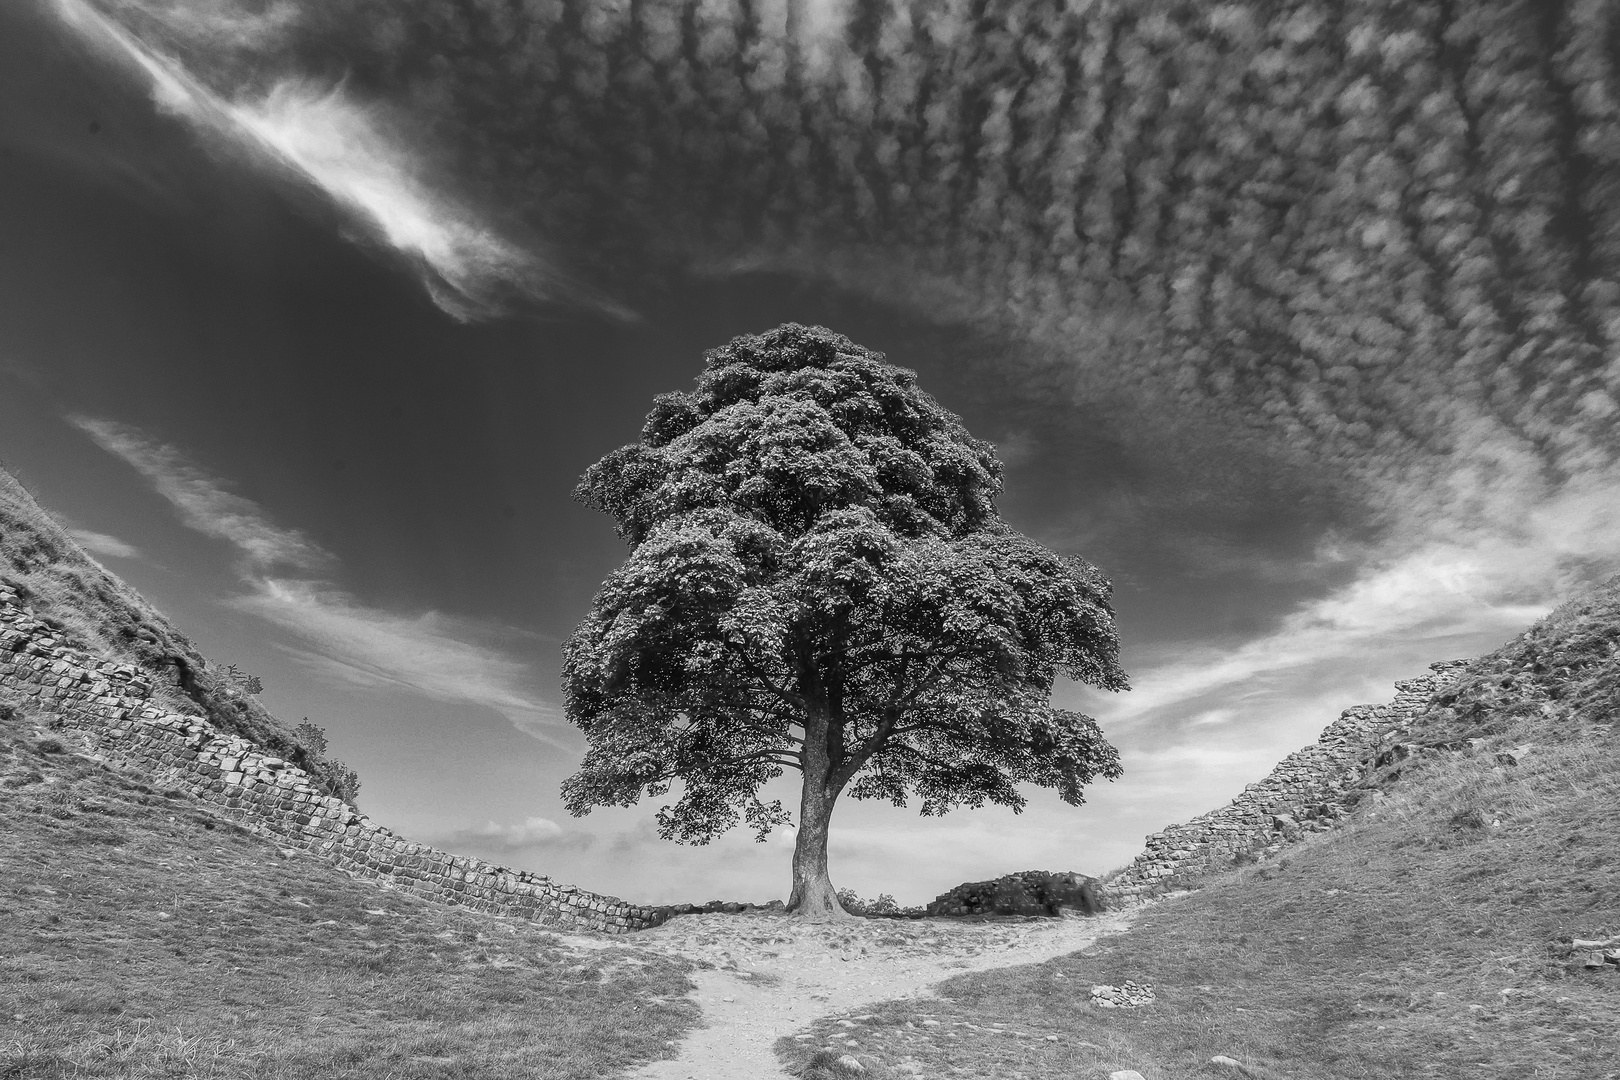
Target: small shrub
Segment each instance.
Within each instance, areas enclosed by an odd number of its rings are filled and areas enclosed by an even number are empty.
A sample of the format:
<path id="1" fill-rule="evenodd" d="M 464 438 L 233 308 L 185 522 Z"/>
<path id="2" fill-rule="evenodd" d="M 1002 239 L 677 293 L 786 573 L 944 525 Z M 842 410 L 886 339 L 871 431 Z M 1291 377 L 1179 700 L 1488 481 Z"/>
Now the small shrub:
<path id="1" fill-rule="evenodd" d="M 234 663 L 222 665 L 214 661 L 212 665 L 217 680 L 225 687 L 226 691 L 234 696 L 238 694 L 252 696 L 257 696 L 263 692 L 262 679 L 247 672 Z"/>
<path id="2" fill-rule="evenodd" d="M 329 744 L 325 730 L 305 717 L 292 731 L 293 747 L 285 751 L 285 755 L 299 764 L 331 794 L 355 806 L 361 784 L 358 773 L 340 760 L 326 756 Z"/>
<path id="3" fill-rule="evenodd" d="M 862 916 L 903 917 L 922 912 L 923 908 L 908 908 L 900 906 L 892 894 L 881 894 L 874 900 L 865 899 L 850 889 L 837 889 L 836 895 L 841 905 L 848 913 Z"/>
<path id="4" fill-rule="evenodd" d="M 310 721 L 306 716 L 301 723 L 295 726 L 293 733 L 295 740 L 299 743 L 309 752 L 316 755 L 323 755 L 328 748 L 329 743 L 324 729 Z"/>
<path id="5" fill-rule="evenodd" d="M 1478 831 L 1489 827 L 1489 818 L 1483 810 L 1477 807 L 1468 807 L 1457 811 L 1449 819 L 1449 823 L 1452 827 L 1461 831 Z"/>
<path id="6" fill-rule="evenodd" d="M 797 1075 L 803 1080 L 847 1080 L 858 1075 L 864 1080 L 886 1080 L 894 1074 L 874 1059 L 864 1056 L 858 1057 L 850 1053 L 833 1050 L 818 1050 L 802 1065 Z M 858 1068 L 852 1068 L 842 1063 L 846 1058 L 858 1062 Z"/>

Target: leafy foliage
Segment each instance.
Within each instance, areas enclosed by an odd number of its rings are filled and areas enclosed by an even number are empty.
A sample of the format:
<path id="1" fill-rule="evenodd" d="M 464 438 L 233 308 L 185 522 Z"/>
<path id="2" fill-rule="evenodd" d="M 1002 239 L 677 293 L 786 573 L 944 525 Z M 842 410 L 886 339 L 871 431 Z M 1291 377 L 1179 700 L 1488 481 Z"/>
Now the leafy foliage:
<path id="1" fill-rule="evenodd" d="M 922 906 L 902 907 L 892 894 L 882 893 L 875 899 L 868 899 L 861 896 L 852 889 L 840 888 L 836 894 L 840 905 L 851 914 L 867 916 L 920 917 L 925 913 Z"/>
<path id="2" fill-rule="evenodd" d="M 293 730 L 293 739 L 298 748 L 293 758 L 332 794 L 352 805 L 356 803 L 361 784 L 357 772 L 340 760 L 326 756 L 329 745 L 325 730 L 305 717 Z"/>
<path id="3" fill-rule="evenodd" d="M 299 745 L 289 731 L 251 696 L 218 676 L 192 642 L 127 584 L 86 555 L 72 536 L 40 506 L 22 483 L 0 468 L 0 579 L 15 588 L 27 606 L 69 643 L 142 669 L 153 680 L 156 703 L 182 713 L 203 713 L 222 731 L 238 734 L 271 751 L 296 760 Z"/>
<path id="4" fill-rule="evenodd" d="M 861 1052 L 881 1060 L 919 1059 L 927 1074 L 1105 1076 L 1121 1062 L 1152 1062 L 1167 1076 L 1208 1076 L 1214 1053 L 1258 1063 L 1251 1074 L 1362 1080 L 1399 1076 L 1531 1075 L 1566 1080 L 1620 1076 L 1620 1043 L 1609 1035 L 1620 1008 L 1620 983 L 1611 970 L 1587 971 L 1574 939 L 1608 938 L 1620 930 L 1620 772 L 1614 765 L 1620 692 L 1620 580 L 1618 576 L 1566 603 L 1501 648 L 1477 660 L 1415 723 L 1411 735 L 1427 743 L 1482 736 L 1486 744 L 1409 759 L 1401 775 L 1383 780 L 1384 798 L 1364 803 L 1352 824 L 1295 847 L 1288 857 L 1205 878 L 1185 900 L 1146 908 L 1131 929 L 1048 964 L 963 975 L 939 987 L 939 997 L 861 1006 L 879 1019 L 861 1026 Z M 1150 1019 L 1135 1010 L 1098 1009 L 1087 1002 L 1089 987 L 1128 979 L 1152 983 L 1160 993 Z M 1060 1034 L 1055 1042 L 969 1038 L 998 1024 Z M 828 1040 L 784 1038 L 776 1044 L 788 1070 Z M 933 1040 L 919 1022 L 926 1018 L 963 1038 Z M 829 1016 L 809 1029 L 819 1036 L 848 1032 Z M 1500 765 L 1498 751 L 1529 745 L 1516 766 Z"/>
<path id="5" fill-rule="evenodd" d="M 245 671 L 235 664 L 222 664 L 212 661 L 210 665 L 218 681 L 223 682 L 227 691 L 256 697 L 263 692 L 263 684 L 260 678 Z"/>
<path id="6" fill-rule="evenodd" d="M 1045 785 L 1078 806 L 1090 780 L 1119 775 L 1117 756 L 1089 717 L 1049 706 L 1057 673 L 1106 689 L 1124 689 L 1107 581 L 1083 559 L 1055 554 L 1009 528 L 995 513 L 1002 471 L 991 449 L 916 385 L 915 375 L 827 330 L 789 325 L 712 351 L 694 392 L 659 396 L 638 442 L 614 452 L 587 471 L 577 495 L 613 516 L 632 553 L 604 584 L 566 649 L 567 714 L 588 736 L 591 749 L 563 790 L 571 812 L 632 803 L 683 782 L 680 797 L 658 815 L 664 837 L 701 843 L 744 820 L 762 837 L 788 817 L 781 804 L 759 799 L 761 785 L 795 767 L 833 798 L 841 791 L 904 805 L 915 794 L 925 815 L 990 802 L 1021 809 L 1020 783 Z"/>
<path id="7" fill-rule="evenodd" d="M 293 732 L 296 739 L 310 752 L 317 754 L 323 754 L 328 749 L 328 741 L 324 729 L 310 722 L 307 716 L 295 727 Z"/>

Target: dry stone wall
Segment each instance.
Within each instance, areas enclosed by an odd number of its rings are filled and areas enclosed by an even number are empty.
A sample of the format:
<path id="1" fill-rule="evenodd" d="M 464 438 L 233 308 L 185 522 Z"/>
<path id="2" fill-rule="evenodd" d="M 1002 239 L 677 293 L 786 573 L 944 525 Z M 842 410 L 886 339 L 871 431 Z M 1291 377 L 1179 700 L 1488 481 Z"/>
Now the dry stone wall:
<path id="1" fill-rule="evenodd" d="M 77 739 L 86 753 L 111 765 L 139 772 L 149 783 L 188 791 L 217 813 L 283 845 L 323 857 L 350 874 L 382 881 L 417 895 L 489 913 L 514 916 L 569 928 L 618 933 L 658 924 L 668 916 L 663 911 L 596 894 L 542 876 L 447 853 L 403 839 L 336 797 L 329 796 L 300 768 L 239 737 L 221 733 L 202 717 L 169 712 L 151 703 L 152 682 L 134 666 L 110 662 L 66 645 L 21 603 L 16 592 L 0 582 L 0 702 L 32 704 L 59 733 Z"/>
<path id="2" fill-rule="evenodd" d="M 1132 904 L 1188 886 L 1201 875 L 1233 866 L 1243 858 L 1269 855 L 1309 832 L 1325 830 L 1347 812 L 1346 794 L 1360 781 L 1369 762 L 1376 757 L 1386 737 L 1405 729 L 1436 693 L 1453 683 L 1467 660 L 1433 663 L 1429 674 L 1396 684 L 1397 695 L 1389 704 L 1357 706 L 1347 710 L 1324 731 L 1317 742 L 1289 755 L 1263 781 L 1251 785 L 1227 806 L 1148 836 L 1145 851 L 1104 885 L 1104 898 L 1111 905 Z"/>

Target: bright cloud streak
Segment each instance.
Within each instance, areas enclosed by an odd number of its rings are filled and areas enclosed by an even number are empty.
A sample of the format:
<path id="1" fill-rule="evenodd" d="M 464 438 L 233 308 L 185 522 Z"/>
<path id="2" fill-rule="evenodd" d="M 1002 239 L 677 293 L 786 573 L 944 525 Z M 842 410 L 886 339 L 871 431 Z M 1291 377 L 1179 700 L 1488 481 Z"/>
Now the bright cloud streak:
<path id="1" fill-rule="evenodd" d="M 554 745 L 563 720 L 561 710 L 525 691 L 527 665 L 469 639 L 479 632 L 474 626 L 433 612 L 410 616 L 363 605 L 340 590 L 320 582 L 268 578 L 251 581 L 252 592 L 233 601 L 235 605 L 300 636 L 314 647 L 303 659 L 339 677 L 363 685 L 391 685 L 409 689 L 441 701 L 474 703 L 499 713 L 524 732 Z"/>
<path id="2" fill-rule="evenodd" d="M 1226 649 L 1207 648 L 1133 670 L 1133 693 L 1086 703 L 1120 741 L 1133 788 L 1175 799 L 1178 792 L 1223 790 L 1259 775 L 1351 704 L 1388 700 L 1392 680 L 1420 675 L 1426 663 L 1469 655 L 1507 640 L 1620 556 L 1620 479 L 1604 471 L 1570 483 L 1556 495 L 1522 503 L 1522 517 L 1494 522 L 1469 539 L 1418 542 L 1405 554 L 1373 560 L 1355 581 L 1285 617 L 1273 631 Z M 1220 744 L 1210 742 L 1210 728 L 1220 731 Z"/>
<path id="3" fill-rule="evenodd" d="M 67 532 L 85 549 L 99 556 L 129 559 L 142 557 L 139 549 L 115 536 L 86 529 L 70 528 Z"/>
<path id="4" fill-rule="evenodd" d="M 247 592 L 231 603 L 297 635 L 311 647 L 301 658 L 327 673 L 362 685 L 402 687 L 440 701 L 472 704 L 493 710 L 530 736 L 555 745 L 563 720 L 560 709 L 527 691 L 528 667 L 499 650 L 472 640 L 491 631 L 435 612 L 409 615 L 368 606 L 331 583 L 314 577 L 315 571 L 331 566 L 332 557 L 298 532 L 275 525 L 257 504 L 228 490 L 225 484 L 188 461 L 177 448 L 157 442 L 131 427 L 80 415 L 70 420 L 103 448 L 132 466 L 177 510 L 187 527 L 230 543 L 242 556 L 237 572 Z"/>
<path id="5" fill-rule="evenodd" d="M 175 506 L 188 526 L 214 538 L 226 540 L 240 551 L 255 575 L 277 567 L 292 567 L 306 572 L 318 570 L 330 557 L 303 534 L 271 524 L 258 505 L 229 491 L 221 482 L 195 467 L 175 448 L 153 441 L 137 430 L 115 422 L 77 415 L 69 421 L 88 434 L 100 447 L 128 463 L 144 476 L 159 494 Z"/>
<path id="6" fill-rule="evenodd" d="M 348 213 L 368 236 L 413 264 L 436 305 L 460 322 L 496 316 L 515 298 L 573 303 L 619 319 L 633 319 L 635 314 L 566 280 L 533 253 L 507 241 L 473 212 L 427 182 L 422 157 L 386 127 L 379 110 L 358 103 L 339 86 L 324 89 L 300 80 L 282 80 L 263 95 L 232 100 L 214 92 L 175 62 L 80 0 L 55 0 L 62 21 L 106 51 L 133 64 L 150 79 L 153 103 L 220 143 L 248 154 L 317 189 Z"/>

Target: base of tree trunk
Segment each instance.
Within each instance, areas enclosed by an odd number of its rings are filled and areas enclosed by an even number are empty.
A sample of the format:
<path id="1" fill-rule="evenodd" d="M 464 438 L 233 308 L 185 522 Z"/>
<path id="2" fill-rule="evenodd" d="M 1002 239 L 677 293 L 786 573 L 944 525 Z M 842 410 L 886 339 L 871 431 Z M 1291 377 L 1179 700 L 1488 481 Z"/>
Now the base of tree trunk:
<path id="1" fill-rule="evenodd" d="M 856 921 L 859 917 L 848 912 L 834 899 L 830 905 L 808 904 L 789 905 L 786 910 L 789 915 L 808 921 L 817 922 Z"/>
<path id="2" fill-rule="evenodd" d="M 808 879 L 796 881 L 786 905 L 787 914 L 810 921 L 847 921 L 859 918 L 845 910 L 839 902 L 823 865 L 818 873 L 808 874 Z"/>

